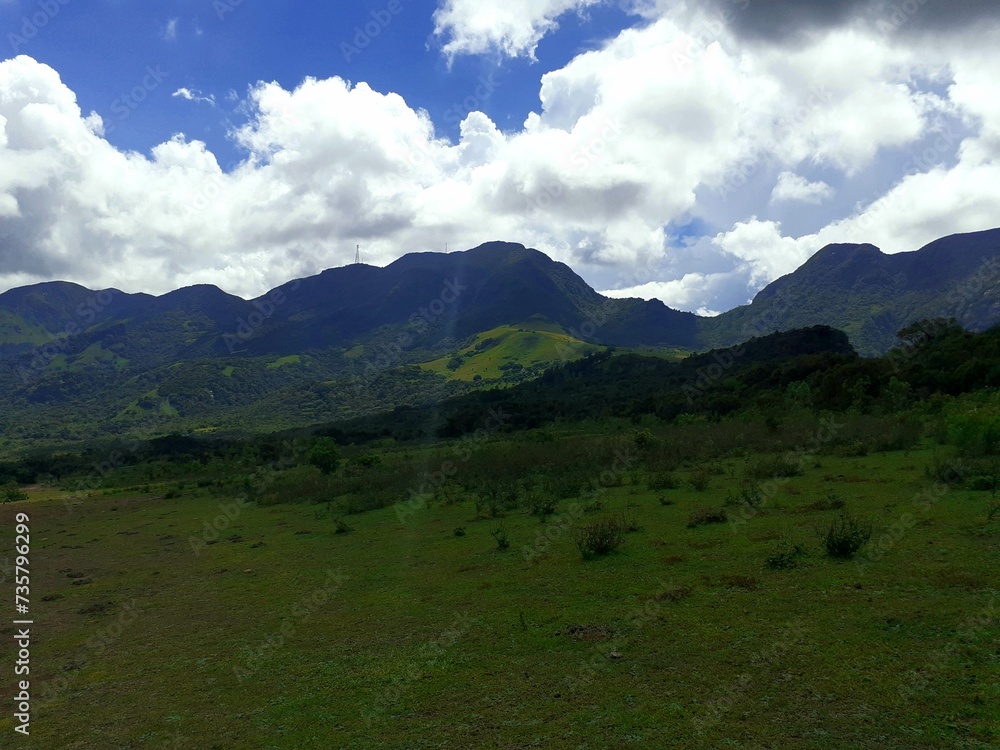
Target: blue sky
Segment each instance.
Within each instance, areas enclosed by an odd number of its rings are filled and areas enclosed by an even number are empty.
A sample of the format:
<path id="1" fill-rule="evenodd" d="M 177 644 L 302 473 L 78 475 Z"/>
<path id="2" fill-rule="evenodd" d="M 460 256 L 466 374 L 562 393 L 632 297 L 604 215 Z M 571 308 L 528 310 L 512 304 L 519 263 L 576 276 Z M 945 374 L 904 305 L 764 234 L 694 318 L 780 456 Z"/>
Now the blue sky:
<path id="1" fill-rule="evenodd" d="M 888 252 L 911 251 L 945 234 L 991 228 L 1000 222 L 1000 35 L 994 10 L 973 0 L 896 4 L 880 0 L 832 0 L 822 4 L 784 0 L 391 0 L 349 3 L 212 0 L 0 0 L 0 290 L 59 277 L 88 285 L 158 293 L 187 284 L 212 283 L 245 297 L 351 259 L 358 243 L 371 263 L 386 264 L 408 252 L 466 248 L 495 239 L 523 242 L 573 266 L 592 286 L 613 295 L 659 298 L 672 307 L 710 314 L 736 306 L 831 242 L 873 242 Z"/>
<path id="2" fill-rule="evenodd" d="M 291 90 L 307 77 L 326 78 L 337 76 L 356 82 L 365 81 L 376 91 L 398 93 L 413 107 L 428 110 L 441 136 L 457 140 L 460 123 L 472 108 L 482 110 L 503 129 L 519 129 L 530 111 L 539 109 L 539 72 L 562 67 L 581 51 L 597 47 L 635 21 L 615 5 L 588 9 L 585 17 L 570 14 L 561 21 L 559 32 L 544 39 L 536 51 L 536 61 L 491 55 L 448 59 L 441 54 L 442 41 L 434 36 L 433 0 L 378 0 L 319 2 L 243 2 L 204 0 L 134 3 L 112 0 L 66 2 L 33 39 L 20 34 L 19 26 L 27 11 L 39 8 L 28 1 L 0 3 L 1 28 L 12 30 L 26 42 L 6 40 L 4 57 L 24 53 L 55 68 L 77 96 L 82 110 L 98 112 L 114 129 L 107 138 L 118 148 L 145 152 L 179 132 L 205 141 L 227 170 L 247 156 L 226 137 L 232 127 L 247 120 L 240 106 L 249 86 L 259 81 L 274 81 Z M 137 103 L 131 93 L 148 74 L 149 67 L 167 74 L 163 83 Z M 181 87 L 215 100 L 217 106 L 203 106 L 172 95 Z"/>

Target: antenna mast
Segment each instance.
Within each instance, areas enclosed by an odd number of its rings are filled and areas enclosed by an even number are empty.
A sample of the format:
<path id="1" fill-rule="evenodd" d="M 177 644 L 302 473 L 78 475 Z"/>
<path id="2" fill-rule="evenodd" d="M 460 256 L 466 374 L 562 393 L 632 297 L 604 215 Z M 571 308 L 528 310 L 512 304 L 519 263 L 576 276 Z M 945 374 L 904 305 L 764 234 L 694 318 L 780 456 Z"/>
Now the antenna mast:
<path id="1" fill-rule="evenodd" d="M 361 265 L 360 245 L 358 245 L 357 248 L 355 260 L 355 265 Z"/>

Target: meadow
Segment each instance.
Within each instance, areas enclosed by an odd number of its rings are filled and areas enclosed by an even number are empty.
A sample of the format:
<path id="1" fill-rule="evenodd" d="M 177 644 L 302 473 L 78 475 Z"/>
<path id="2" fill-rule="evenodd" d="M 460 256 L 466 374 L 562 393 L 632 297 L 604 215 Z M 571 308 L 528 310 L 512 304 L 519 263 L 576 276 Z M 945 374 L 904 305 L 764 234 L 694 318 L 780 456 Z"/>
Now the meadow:
<path id="1" fill-rule="evenodd" d="M 463 439 L 425 444 L 376 443 L 343 448 L 335 470 L 325 474 L 294 440 L 264 453 L 239 452 L 202 461 L 180 458 L 118 466 L 89 477 L 26 488 L 27 498 L 0 506 L 4 550 L 12 549 L 15 514 L 31 516 L 34 630 L 32 748 L 804 748 L 990 748 L 1000 746 L 1000 665 L 996 563 L 1000 533 L 995 476 L 986 481 L 988 461 L 930 419 L 801 413 L 777 423 L 756 417 L 675 424 L 602 421 L 514 433 L 486 428 Z M 853 555 L 831 556 L 824 537 L 848 524 L 872 535 Z M 0 716 L 0 736 L 12 737 L 13 718 Z M 14 694 L 5 679 L 0 696 L 7 705 Z"/>

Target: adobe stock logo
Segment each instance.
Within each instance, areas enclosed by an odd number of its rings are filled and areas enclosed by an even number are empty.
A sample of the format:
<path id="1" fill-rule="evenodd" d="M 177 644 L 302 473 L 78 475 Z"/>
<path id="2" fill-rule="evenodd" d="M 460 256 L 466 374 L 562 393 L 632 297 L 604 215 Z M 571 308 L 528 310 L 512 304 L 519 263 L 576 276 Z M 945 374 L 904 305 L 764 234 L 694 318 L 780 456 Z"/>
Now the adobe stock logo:
<path id="1" fill-rule="evenodd" d="M 68 5 L 71 0 L 43 0 L 37 4 L 37 10 L 33 13 L 22 17 L 22 24 L 19 33 L 8 33 L 8 41 L 15 56 L 32 40 L 59 14 L 63 6 Z"/>

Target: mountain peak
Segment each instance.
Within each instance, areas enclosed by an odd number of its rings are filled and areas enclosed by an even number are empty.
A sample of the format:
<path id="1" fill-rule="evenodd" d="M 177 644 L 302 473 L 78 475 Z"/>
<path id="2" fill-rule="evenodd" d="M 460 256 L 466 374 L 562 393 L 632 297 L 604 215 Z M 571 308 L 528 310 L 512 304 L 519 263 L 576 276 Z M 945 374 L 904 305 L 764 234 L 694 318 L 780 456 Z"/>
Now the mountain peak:
<path id="1" fill-rule="evenodd" d="M 802 268 L 807 267 L 811 264 L 836 264 L 861 259 L 868 259 L 885 256 L 881 249 L 870 243 L 836 243 L 825 246 L 811 257 Z"/>
<path id="2" fill-rule="evenodd" d="M 913 252 L 887 254 L 872 244 L 832 244 L 824 247 L 795 272 L 778 279 L 761 291 L 750 306 L 734 310 L 701 325 L 709 342 L 735 343 L 752 331 L 788 330 L 825 323 L 847 331 L 856 350 L 865 356 L 882 354 L 896 344 L 896 332 L 908 324 L 927 318 L 954 317 L 973 330 L 982 330 L 1000 321 L 1000 307 L 994 303 L 1000 293 L 1000 230 L 946 237 Z"/>

